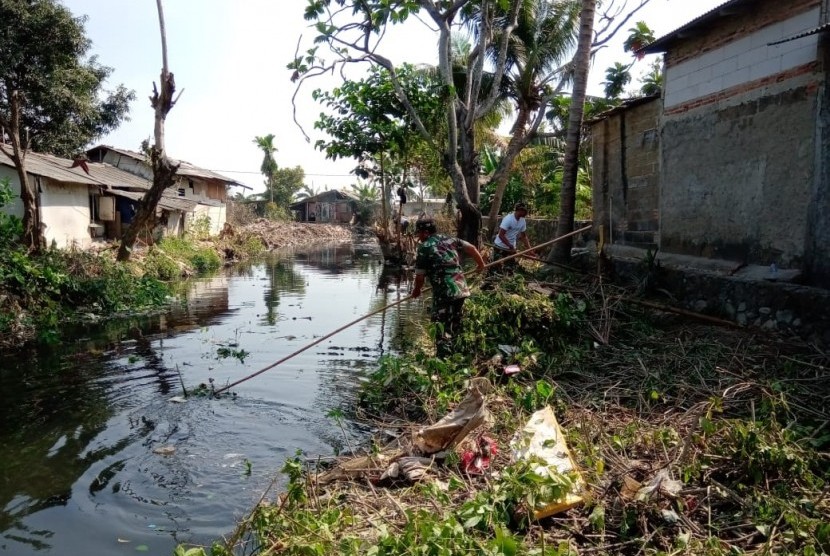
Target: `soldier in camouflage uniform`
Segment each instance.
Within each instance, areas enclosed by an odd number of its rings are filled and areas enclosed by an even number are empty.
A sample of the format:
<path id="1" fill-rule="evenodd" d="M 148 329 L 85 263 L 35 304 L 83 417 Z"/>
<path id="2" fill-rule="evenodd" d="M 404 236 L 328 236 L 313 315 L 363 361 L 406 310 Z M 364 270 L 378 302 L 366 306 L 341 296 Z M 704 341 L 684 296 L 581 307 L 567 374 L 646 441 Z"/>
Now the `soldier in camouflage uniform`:
<path id="1" fill-rule="evenodd" d="M 464 300 L 471 294 L 463 273 L 459 257 L 459 250 L 473 258 L 476 263 L 478 271 L 483 271 L 485 264 L 481 255 L 475 246 L 463 240 L 438 234 L 435 222 L 430 218 L 422 218 L 415 223 L 415 233 L 421 243 L 417 250 L 415 266 L 415 283 L 412 295 L 413 299 L 419 297 L 426 277 L 429 277 L 433 295 L 432 314 L 432 321 L 441 324 L 443 329 L 438 331 L 436 342 L 438 355 L 448 355 L 452 339 L 461 329 L 462 312 Z"/>

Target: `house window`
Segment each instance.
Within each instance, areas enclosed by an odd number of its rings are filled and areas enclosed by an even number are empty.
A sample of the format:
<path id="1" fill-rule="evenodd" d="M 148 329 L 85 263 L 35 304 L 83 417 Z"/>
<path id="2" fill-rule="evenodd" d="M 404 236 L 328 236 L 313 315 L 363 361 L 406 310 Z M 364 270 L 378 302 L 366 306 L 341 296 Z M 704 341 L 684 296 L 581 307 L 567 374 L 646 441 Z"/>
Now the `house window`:
<path id="1" fill-rule="evenodd" d="M 185 188 L 181 187 L 182 188 L 178 188 L 178 196 L 183 197 L 185 196 Z"/>

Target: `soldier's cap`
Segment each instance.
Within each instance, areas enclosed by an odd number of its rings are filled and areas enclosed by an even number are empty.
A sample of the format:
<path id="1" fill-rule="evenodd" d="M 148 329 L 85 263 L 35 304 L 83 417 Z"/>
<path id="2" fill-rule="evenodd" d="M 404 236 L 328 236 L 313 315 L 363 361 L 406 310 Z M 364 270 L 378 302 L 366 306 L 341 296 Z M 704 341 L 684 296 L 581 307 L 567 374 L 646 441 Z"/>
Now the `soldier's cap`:
<path id="1" fill-rule="evenodd" d="M 429 233 L 436 233 L 437 229 L 434 219 L 430 217 L 424 217 L 417 220 L 415 226 L 416 233 L 417 232 L 425 231 Z"/>

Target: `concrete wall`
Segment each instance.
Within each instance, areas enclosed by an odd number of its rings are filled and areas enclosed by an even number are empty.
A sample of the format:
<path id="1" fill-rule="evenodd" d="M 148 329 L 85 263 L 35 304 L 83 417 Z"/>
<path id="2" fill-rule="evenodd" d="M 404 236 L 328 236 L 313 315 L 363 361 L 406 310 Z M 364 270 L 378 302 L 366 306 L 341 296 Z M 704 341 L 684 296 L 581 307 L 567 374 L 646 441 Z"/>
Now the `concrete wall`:
<path id="1" fill-rule="evenodd" d="M 193 214 L 186 215 L 185 229 L 192 225 L 194 220 L 202 217 L 206 217 L 210 218 L 210 235 L 218 235 L 224 226 L 226 219 L 226 206 L 210 206 L 201 204 L 196 206 Z"/>
<path id="2" fill-rule="evenodd" d="M 88 247 L 92 242 L 89 229 L 91 218 L 89 207 L 89 187 L 84 185 L 61 184 L 45 178 L 41 178 L 42 191 L 40 196 L 42 221 L 45 227 L 44 234 L 47 246 L 51 246 L 54 242 L 58 248 L 66 248 L 74 246 L 81 248 Z"/>
<path id="3" fill-rule="evenodd" d="M 788 42 L 779 49 L 765 46 L 768 41 L 777 40 L 819 24 L 817 0 L 769 1 L 759 3 L 754 13 L 717 20 L 705 36 L 687 41 L 666 55 L 666 96 L 661 139 L 661 205 L 660 246 L 663 251 L 767 265 L 774 262 L 783 268 L 801 268 L 805 262 L 810 204 L 815 187 L 818 148 L 816 123 L 819 115 L 819 96 L 823 83 L 814 37 Z"/>
<path id="4" fill-rule="evenodd" d="M 659 239 L 659 119 L 662 106 L 658 98 L 629 108 L 622 108 L 592 126 L 593 154 L 593 212 L 595 229 L 602 225 L 606 231 L 606 241 L 646 248 L 655 248 Z"/>
<path id="5" fill-rule="evenodd" d="M 826 74 L 823 86 L 819 125 L 821 132 L 818 144 L 818 161 L 817 176 L 812 189 L 807 228 L 807 241 L 808 251 L 806 263 L 807 276 L 809 283 L 830 289 L 830 216 L 830 157 L 830 81 Z M 825 68 L 830 61 L 830 40 L 825 38 L 821 48 Z"/>

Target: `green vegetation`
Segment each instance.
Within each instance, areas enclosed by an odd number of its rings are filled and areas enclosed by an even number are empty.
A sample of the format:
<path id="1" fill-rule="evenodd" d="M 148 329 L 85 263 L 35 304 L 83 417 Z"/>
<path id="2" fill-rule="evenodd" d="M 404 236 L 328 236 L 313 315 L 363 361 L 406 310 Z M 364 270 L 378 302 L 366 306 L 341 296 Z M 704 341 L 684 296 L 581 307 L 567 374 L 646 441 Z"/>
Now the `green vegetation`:
<path id="1" fill-rule="evenodd" d="M 0 347 L 15 347 L 36 337 L 45 340 L 56 339 L 61 323 L 71 319 L 96 318 L 157 308 L 169 302 L 174 282 L 192 274 L 213 272 L 223 265 L 215 244 L 197 239 L 206 236 L 210 225 L 209 219 L 198 219 L 185 238 L 169 237 L 148 249 L 143 257 L 131 263 L 117 263 L 111 250 L 96 253 L 87 251 L 50 249 L 39 253 L 30 253 L 20 244 L 21 224 L 19 219 L 0 211 Z M 263 251 L 262 241 L 252 236 L 240 234 L 220 242 L 220 247 L 227 253 L 229 249 L 239 258 L 254 256 Z M 12 193 L 7 179 L 0 182 L 0 209 L 12 200 Z"/>
<path id="2" fill-rule="evenodd" d="M 248 531 L 263 554 L 492 555 L 663 554 L 826 554 L 830 549 L 830 501 L 825 494 L 830 477 L 827 395 L 827 357 L 808 346 L 643 312 L 618 301 L 622 292 L 594 282 L 566 279 L 551 284 L 521 274 L 494 284 L 488 283 L 467 302 L 464 334 L 457 339 L 456 354 L 446 360 L 433 357 L 427 329 L 410 353 L 382 358 L 363 386 L 353 417 L 406 431 L 441 418 L 463 397 L 470 377 L 485 377 L 495 388 L 486 401 L 493 418 L 488 433 L 500 448 L 483 476 L 464 473 L 459 449 L 434 461 L 427 476 L 418 483 L 370 479 L 321 484 L 312 479 L 318 469 L 297 455 L 282 467 L 288 482 L 278 499 L 260 504 L 226 544 L 215 544 L 210 553 L 225 556 Z M 528 462 L 515 463 L 510 457 L 509 441 L 533 411 L 548 405 L 555 410 L 587 489 L 585 503 L 564 514 L 538 521 L 528 511 L 538 500 L 567 490 L 574 478 L 566 475 L 537 476 Z M 522 372 L 508 378 L 502 371 L 507 364 L 519 364 Z"/>
<path id="3" fill-rule="evenodd" d="M 14 246 L 0 250 L 0 304 L 2 308 L 0 319 L 0 335 L 11 345 L 19 344 L 31 337 L 36 329 L 42 340 L 55 337 L 60 324 L 65 319 L 85 314 L 108 315 L 129 310 L 134 311 L 162 305 L 167 301 L 168 289 L 158 278 L 149 274 L 138 275 L 129 267 L 116 263 L 111 257 L 80 251 L 47 250 L 38 255 L 27 254 L 23 248 Z"/>
<path id="4" fill-rule="evenodd" d="M 265 178 L 264 184 L 266 191 L 258 195 L 264 200 L 268 200 L 265 210 L 266 217 L 275 220 L 291 220 L 290 204 L 297 193 L 304 188 L 305 171 L 299 165 L 292 168 L 280 168 L 272 154 L 278 150 L 274 144 L 275 134 L 255 137 L 253 141 L 263 153 L 263 159 L 260 170 Z"/>

